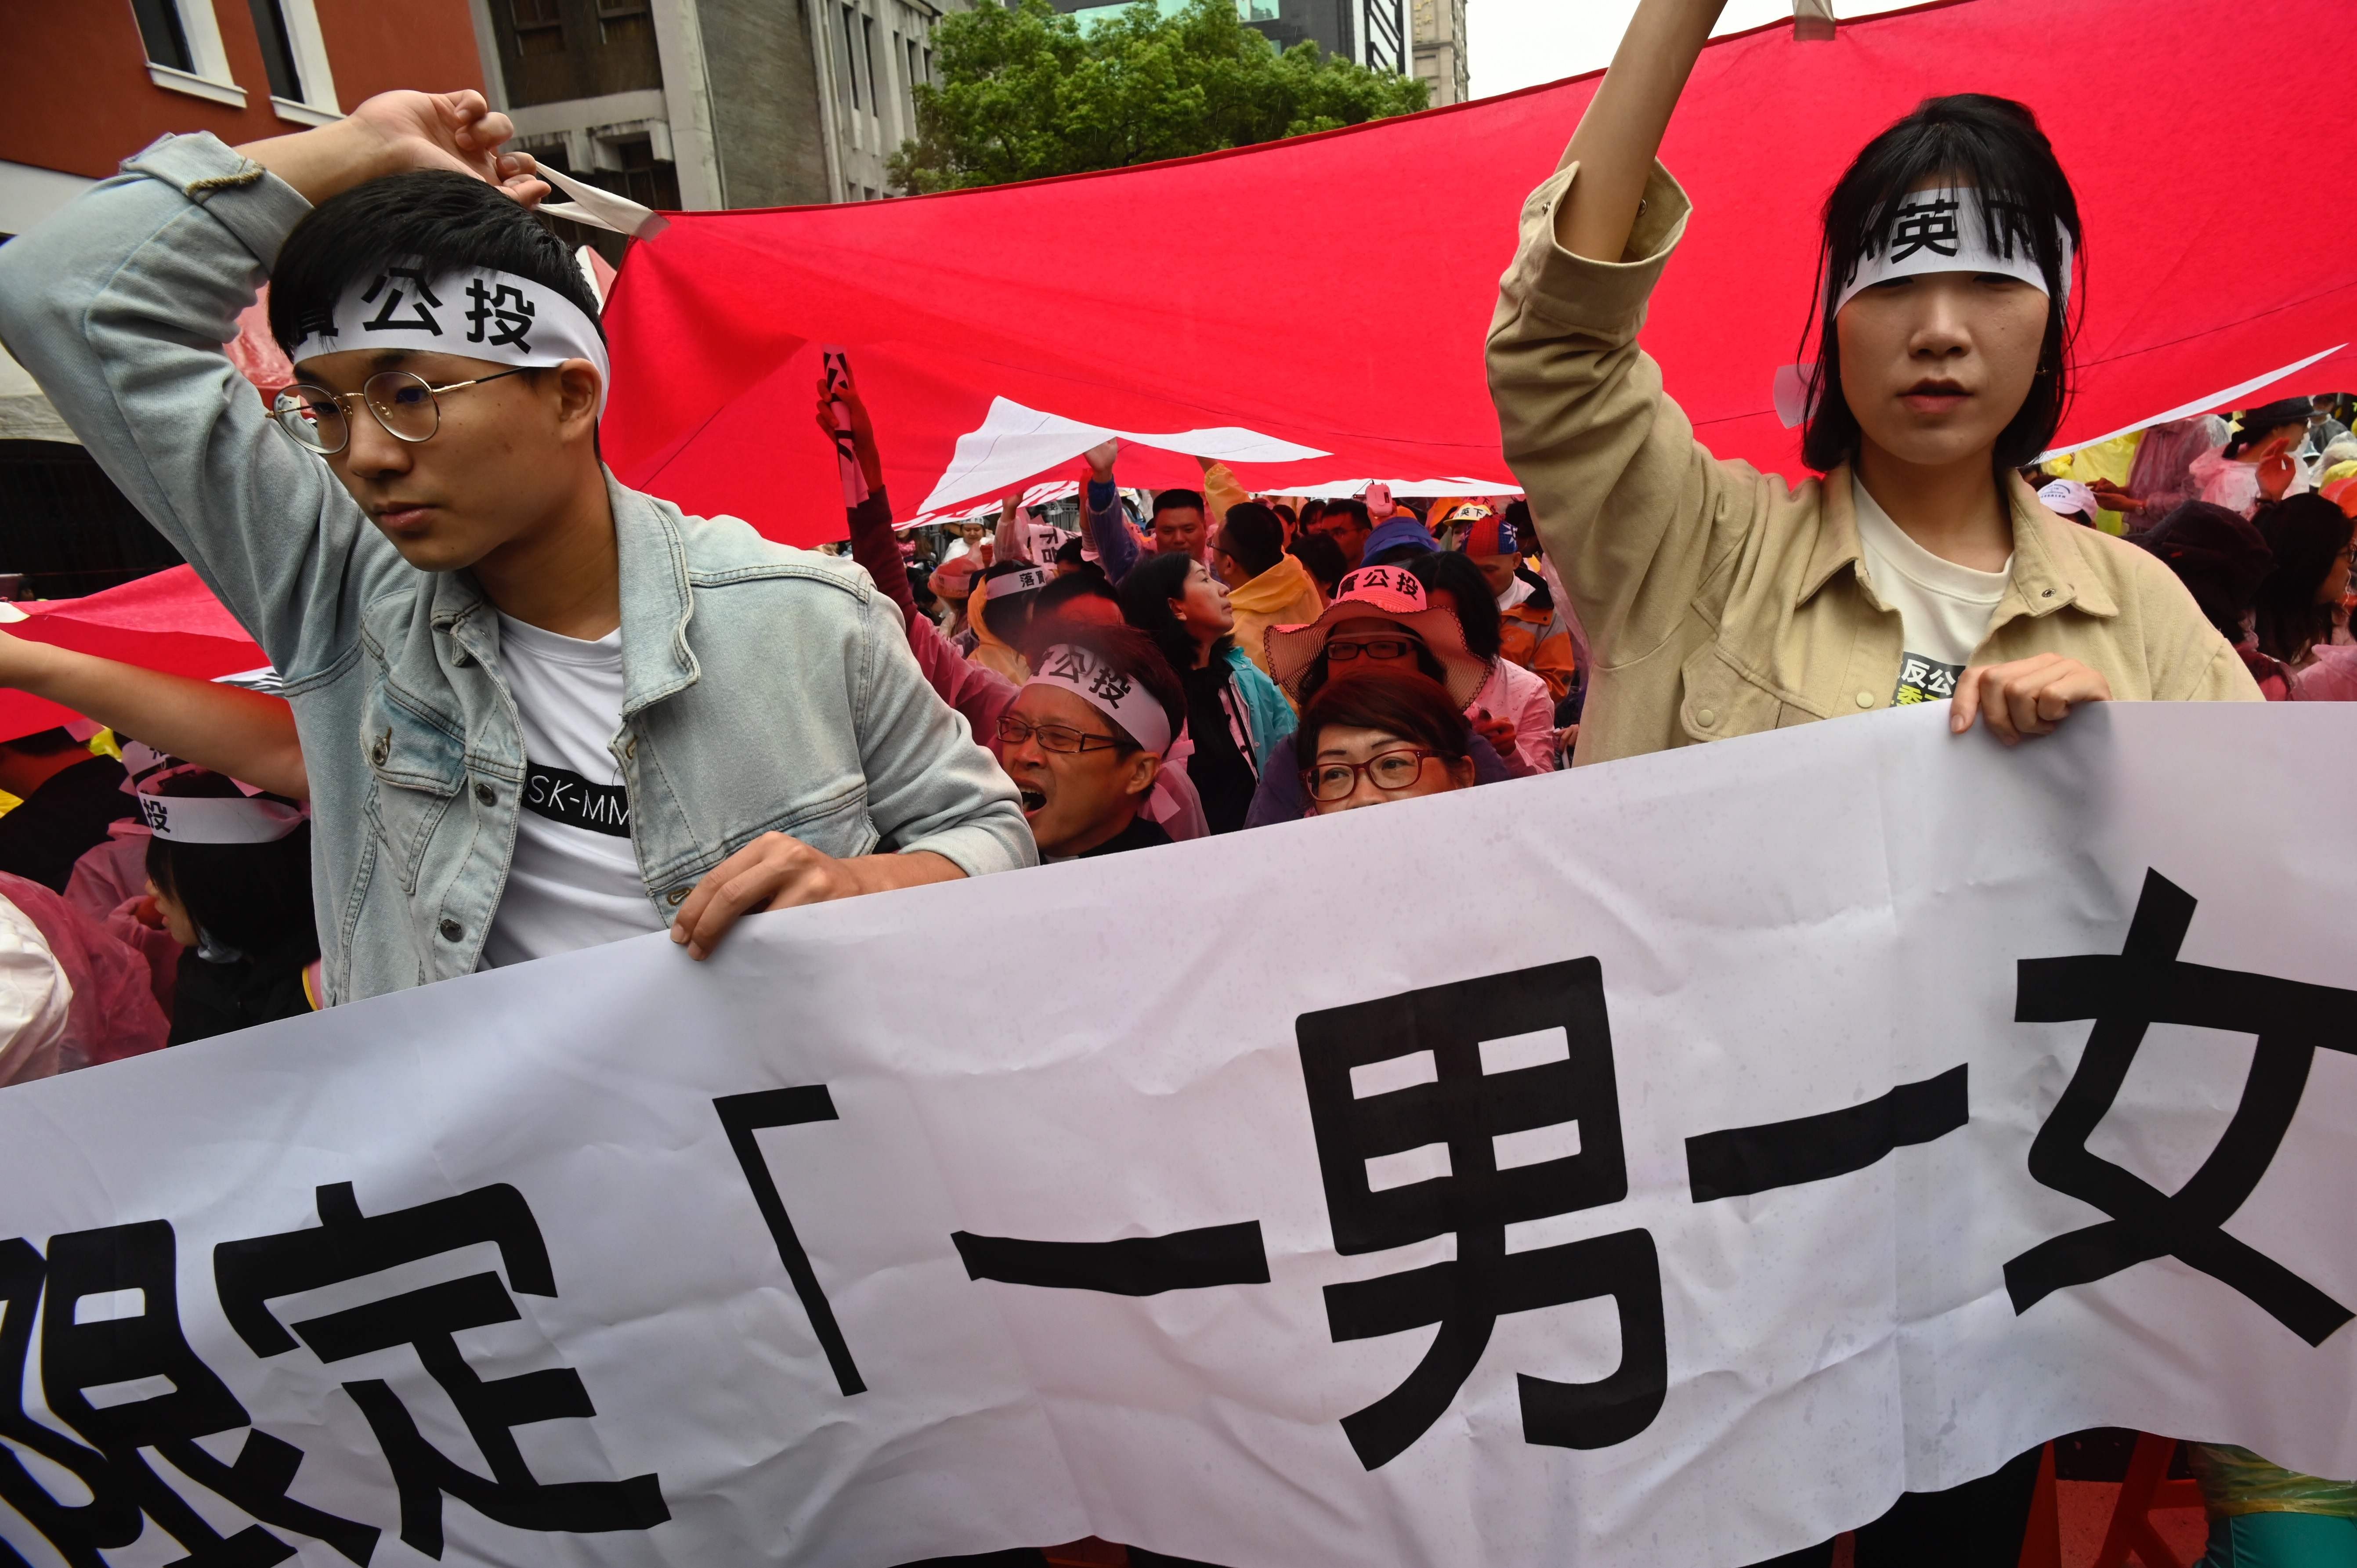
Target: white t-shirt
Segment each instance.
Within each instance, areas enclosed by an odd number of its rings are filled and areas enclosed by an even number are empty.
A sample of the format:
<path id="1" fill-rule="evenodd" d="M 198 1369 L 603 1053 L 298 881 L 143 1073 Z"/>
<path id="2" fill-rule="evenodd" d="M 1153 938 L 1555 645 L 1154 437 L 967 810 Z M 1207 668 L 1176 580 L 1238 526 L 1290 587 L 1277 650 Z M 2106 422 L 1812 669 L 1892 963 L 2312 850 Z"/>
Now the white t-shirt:
<path id="1" fill-rule="evenodd" d="M 2012 557 L 2001 571 L 1985 572 L 1961 565 L 1932 553 L 1908 536 L 1853 476 L 1853 496 L 1866 572 L 1877 596 L 1901 615 L 1903 656 L 1892 705 L 1946 700 L 1953 696 L 1956 681 L 1986 634 L 1991 618 L 2008 585 Z"/>
<path id="2" fill-rule="evenodd" d="M 645 889 L 630 834 L 630 808 L 619 767 L 608 746 L 620 728 L 624 682 L 619 630 L 593 642 L 569 638 L 501 616 L 501 660 L 506 684 L 517 703 L 527 759 L 527 776 L 509 877 L 483 950 L 486 966 L 507 965 L 664 929 Z"/>

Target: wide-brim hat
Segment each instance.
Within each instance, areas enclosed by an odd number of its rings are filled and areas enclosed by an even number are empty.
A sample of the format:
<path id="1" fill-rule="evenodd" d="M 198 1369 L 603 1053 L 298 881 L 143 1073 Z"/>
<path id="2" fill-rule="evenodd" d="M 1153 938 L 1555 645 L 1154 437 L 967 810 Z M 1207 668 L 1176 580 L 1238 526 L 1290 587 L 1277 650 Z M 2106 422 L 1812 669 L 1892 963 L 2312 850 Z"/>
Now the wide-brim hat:
<path id="1" fill-rule="evenodd" d="M 1358 568 L 1341 578 L 1336 597 L 1314 622 L 1268 628 L 1264 641 L 1269 674 L 1298 702 L 1300 681 L 1323 653 L 1328 639 L 1339 625 L 1351 620 L 1378 618 L 1396 623 L 1412 633 L 1432 651 L 1443 668 L 1446 688 L 1460 708 L 1470 704 L 1488 678 L 1490 667 L 1466 646 L 1462 627 L 1454 613 L 1432 607 L 1422 583 L 1403 565 Z"/>

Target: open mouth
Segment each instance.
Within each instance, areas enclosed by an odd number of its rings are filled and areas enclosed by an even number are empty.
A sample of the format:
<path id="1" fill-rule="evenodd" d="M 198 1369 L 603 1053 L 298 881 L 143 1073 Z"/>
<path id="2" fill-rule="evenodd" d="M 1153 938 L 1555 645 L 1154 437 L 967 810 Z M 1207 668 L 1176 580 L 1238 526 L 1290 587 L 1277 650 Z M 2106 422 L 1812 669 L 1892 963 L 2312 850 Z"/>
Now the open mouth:
<path id="1" fill-rule="evenodd" d="M 1018 787 L 1018 792 L 1026 818 L 1035 815 L 1047 805 L 1047 798 L 1043 792 L 1035 789 Z"/>

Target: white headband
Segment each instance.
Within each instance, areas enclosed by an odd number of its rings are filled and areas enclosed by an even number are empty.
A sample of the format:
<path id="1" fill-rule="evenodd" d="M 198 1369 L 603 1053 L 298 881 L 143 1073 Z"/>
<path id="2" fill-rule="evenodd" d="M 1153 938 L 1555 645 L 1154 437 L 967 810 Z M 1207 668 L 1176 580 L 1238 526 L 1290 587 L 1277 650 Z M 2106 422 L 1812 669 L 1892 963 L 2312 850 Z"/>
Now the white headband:
<path id="1" fill-rule="evenodd" d="M 1133 677 L 1119 671 L 1089 650 L 1068 644 L 1058 644 L 1046 650 L 1038 671 L 1025 687 L 1043 685 L 1068 691 L 1103 712 L 1145 749 L 1159 755 L 1166 754 L 1173 737 L 1168 715 L 1159 702 Z"/>
<path id="2" fill-rule="evenodd" d="M 305 809 L 261 797 L 199 797 L 167 796 L 156 792 L 166 779 L 203 770 L 185 766 L 149 775 L 135 796 L 144 823 L 156 837 L 175 843 L 197 844 L 246 844 L 274 843 L 288 835 L 308 816 Z"/>
<path id="3" fill-rule="evenodd" d="M 416 266 L 395 263 L 365 272 L 344 292 L 330 318 L 302 320 L 290 360 L 358 349 L 389 349 L 448 354 L 519 367 L 549 367 L 575 359 L 588 360 L 600 374 L 598 413 L 603 412 L 611 378 L 608 351 L 595 324 L 570 300 L 548 286 L 510 273 L 469 267 L 425 280 Z"/>
<path id="4" fill-rule="evenodd" d="M 989 580 L 989 598 L 1041 589 L 1054 578 L 1051 567 L 1039 565 L 1028 565 L 1018 571 L 1002 574 Z"/>
<path id="5" fill-rule="evenodd" d="M 1999 249 L 1991 249 L 1983 201 L 1977 188 L 1920 191 L 1902 198 L 1886 234 L 1870 239 L 1867 251 L 1857 258 L 1835 302 L 1835 313 L 1861 290 L 1894 278 L 1942 273 L 1995 274 L 2020 280 L 2051 295 L 2033 249 L 2014 228 L 1998 228 Z M 2072 249 L 2068 231 L 2057 223 L 2061 276 L 2066 295 L 2072 264 Z"/>

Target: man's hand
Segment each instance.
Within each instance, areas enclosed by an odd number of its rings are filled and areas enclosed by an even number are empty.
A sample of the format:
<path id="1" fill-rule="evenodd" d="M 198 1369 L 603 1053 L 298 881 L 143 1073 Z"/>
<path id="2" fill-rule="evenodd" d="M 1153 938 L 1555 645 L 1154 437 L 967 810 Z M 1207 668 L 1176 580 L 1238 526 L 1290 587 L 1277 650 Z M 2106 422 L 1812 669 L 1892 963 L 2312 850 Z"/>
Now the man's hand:
<path id="1" fill-rule="evenodd" d="M 726 931 L 745 914 L 825 902 L 871 892 L 955 879 L 965 875 L 952 861 L 933 853 L 886 854 L 838 860 L 783 833 L 767 832 L 707 872 L 683 903 L 671 928 L 671 937 L 698 961 L 707 958 Z"/>
<path id="2" fill-rule="evenodd" d="M 1952 704 L 1951 733 L 1961 734 L 1970 728 L 1976 714 L 1986 717 L 1987 728 L 2009 747 L 2026 736 L 2048 735 L 2069 715 L 2074 704 L 2112 700 L 2106 677 L 2078 661 L 2053 654 L 2043 654 L 2005 664 L 1967 668 L 1960 677 Z"/>
<path id="3" fill-rule="evenodd" d="M 344 119 L 328 126 L 242 145 L 239 152 L 284 179 L 315 205 L 370 179 L 415 169 L 443 169 L 468 175 L 498 187 L 530 208 L 551 191 L 531 156 L 497 151 L 515 132 L 508 115 L 490 111 L 481 92 L 469 90 L 440 94 L 398 90 L 368 99 Z"/>
<path id="4" fill-rule="evenodd" d="M 2110 480 L 2099 478 L 2088 481 L 2088 487 L 2106 510 L 2123 512 L 2139 512 L 2145 510 L 2146 504 L 2143 500 L 2121 489 Z"/>
<path id="5" fill-rule="evenodd" d="M 1114 467 L 1120 445 L 1118 438 L 1111 438 L 1083 454 L 1095 483 L 1111 483 L 1114 477 Z"/>

